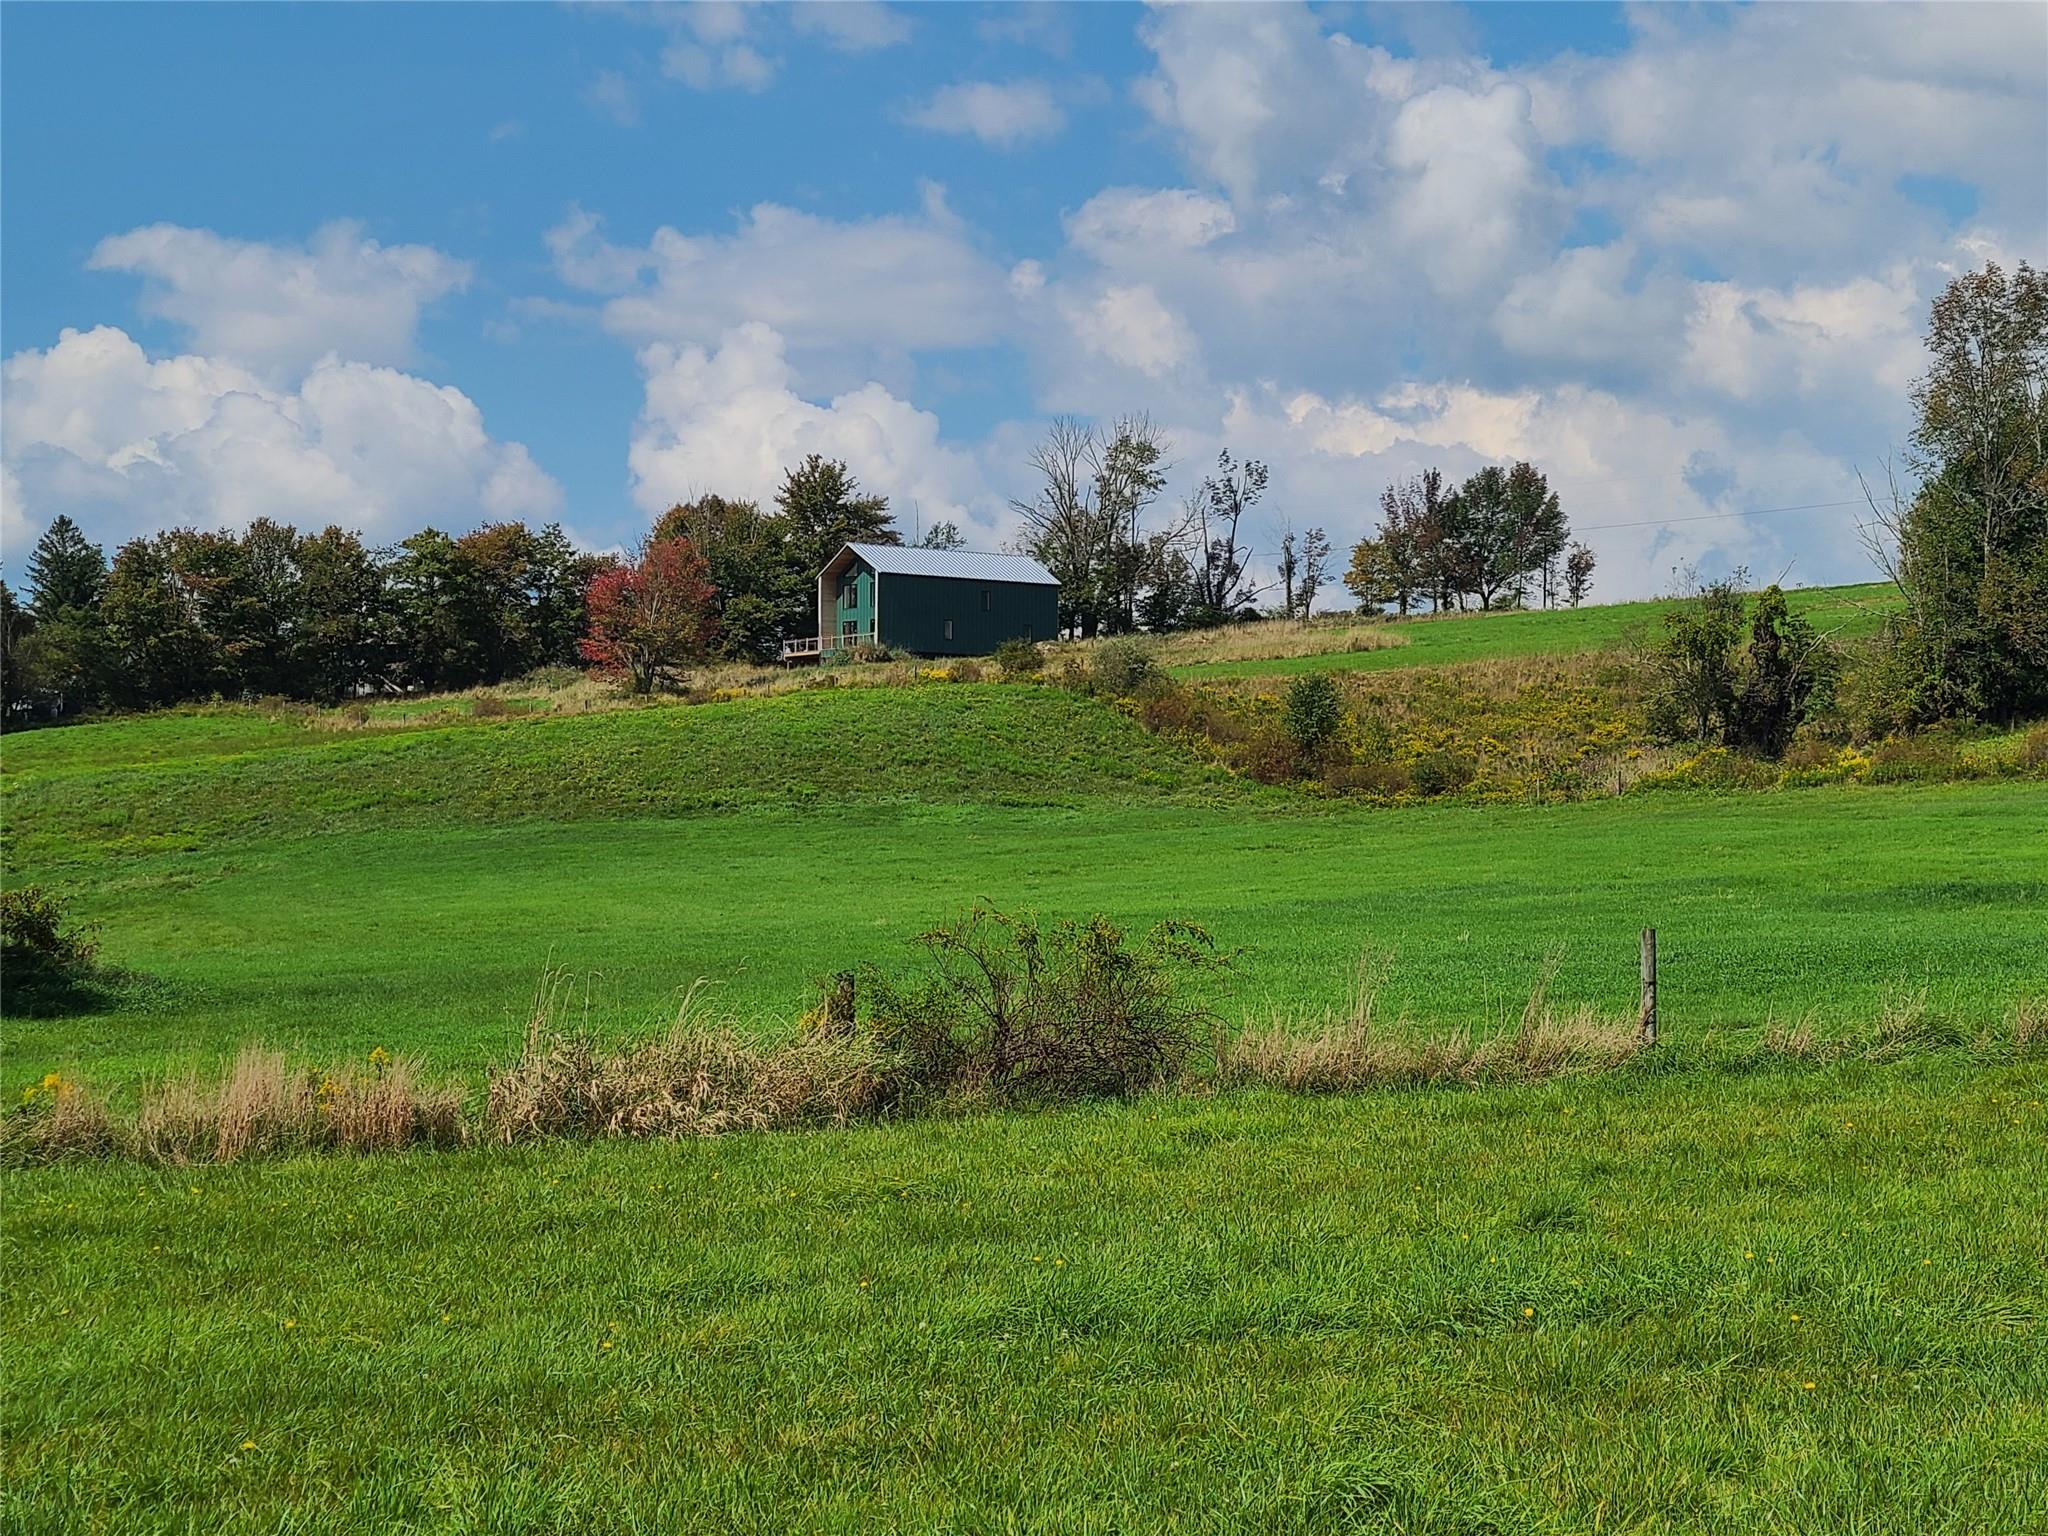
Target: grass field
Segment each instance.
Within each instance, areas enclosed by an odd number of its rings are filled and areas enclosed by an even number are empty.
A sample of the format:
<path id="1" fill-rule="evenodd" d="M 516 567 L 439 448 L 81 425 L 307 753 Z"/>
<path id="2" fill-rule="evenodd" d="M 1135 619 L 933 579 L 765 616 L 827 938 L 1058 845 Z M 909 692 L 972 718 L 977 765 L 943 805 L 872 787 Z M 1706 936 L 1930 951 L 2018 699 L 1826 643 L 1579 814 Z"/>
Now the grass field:
<path id="1" fill-rule="evenodd" d="M 1549 956 L 1557 957 L 1556 997 L 1623 1009 L 1634 994 L 1636 928 L 1661 928 L 1666 1009 L 1675 1026 L 1754 1024 L 1813 1011 L 1831 1023 L 1868 1018 L 1891 993 L 1924 987 L 1939 1012 L 1980 1024 L 2048 981 L 2039 914 L 2048 903 L 2048 786 L 1829 788 L 1765 796 L 1636 798 L 1543 809 L 1447 806 L 1388 812 L 1343 808 L 1245 784 L 1182 758 L 1106 706 L 1055 691 L 940 686 L 821 694 L 351 738 L 325 733 L 256 750 L 234 718 L 212 719 L 224 755 L 198 757 L 195 729 L 175 717 L 41 734 L 70 754 L 60 765 L 9 757 L 9 820 L 17 878 L 46 878 L 102 929 L 104 958 L 145 978 L 104 1010 L 66 1018 L 5 1020 L 6 1088 L 60 1069 L 123 1082 L 175 1061 L 214 1057 L 251 1037 L 346 1057 L 385 1044 L 471 1073 L 511 1052 L 543 963 L 591 976 L 603 1026 L 645 1028 L 698 976 L 715 983 L 714 1008 L 783 1028 L 809 1000 L 814 979 L 857 962 L 905 963 L 912 934 L 980 900 L 1062 914 L 1103 911 L 1134 925 L 1186 916 L 1242 951 L 1235 984 L 1212 999 L 1229 1018 L 1343 1006 L 1362 952 L 1387 958 L 1383 1006 L 1438 1027 L 1486 1029 L 1515 1014 Z M 172 723 L 179 757 L 159 765 L 136 761 L 158 723 Z M 92 753 L 63 738 L 105 733 Z"/>
<path id="2" fill-rule="evenodd" d="M 1399 644 L 1346 651 L 1332 638 L 1322 642 L 1328 648 L 1285 657 L 1257 657 L 1224 661 L 1180 661 L 1169 644 L 1164 660 L 1177 674 L 1189 678 L 1289 674 L 1309 671 L 1404 668 L 1523 656 L 1568 654 L 1619 647 L 1638 631 L 1650 630 L 1676 600 L 1659 600 L 1565 609 L 1453 614 L 1423 617 L 1370 626 L 1367 632 L 1386 636 Z M 1818 630 L 1845 641 L 1872 634 L 1901 602 L 1895 589 L 1882 583 L 1798 590 L 1787 593 L 1791 608 L 1809 619 Z"/>
<path id="3" fill-rule="evenodd" d="M 683 1143 L 552 1144 L 167 1170 L 118 1163 L 0 1171 L 0 1525 L 11 1531 L 777 1531 L 2016 1532 L 2048 1528 L 2047 1061 L 1957 1043 L 1887 1061 L 1762 1065 L 1743 1048 L 1766 1018 L 1854 1030 L 1905 991 L 1972 1036 L 1999 1037 L 2015 1004 L 2048 995 L 2048 785 L 2025 781 L 1636 796 L 1541 807 L 1442 805 L 1376 811 L 1234 779 L 1098 702 L 1053 689 L 937 684 L 352 732 L 233 708 L 32 733 L 4 742 L 7 881 L 44 880 L 101 927 L 104 959 L 134 975 L 83 1015 L 0 1019 L 0 1094 L 59 1069 L 115 1091 L 259 1037 L 322 1059 L 404 1049 L 471 1080 L 511 1055 L 543 964 L 591 977 L 600 1031 L 647 1028 L 701 975 L 717 1010 L 783 1030 L 821 975 L 861 960 L 904 963 L 915 931 L 972 903 L 1203 921 L 1240 954 L 1235 984 L 1208 997 L 1230 1022 L 1343 1007 L 1361 951 L 1385 957 L 1381 1009 L 1431 1029 L 1495 1027 L 1555 957 L 1554 1000 L 1623 1011 L 1634 1001 L 1637 927 L 1660 928 L 1665 1044 L 1621 1072 L 1536 1085 L 1309 1099 L 1252 1091 Z"/>
<path id="4" fill-rule="evenodd" d="M 11 1278 L 3 1303 L 5 1523 L 13 1531 L 749 1531 L 2032 1532 L 2048 1504 L 2048 1241 L 2038 1217 L 2048 1123 L 2041 1070 L 1927 1061 L 1746 1077 L 1642 1076 L 1481 1093 L 1312 1101 L 1257 1095 L 687 1144 L 615 1144 L 161 1172 L 121 1168 L 3 1176 Z"/>

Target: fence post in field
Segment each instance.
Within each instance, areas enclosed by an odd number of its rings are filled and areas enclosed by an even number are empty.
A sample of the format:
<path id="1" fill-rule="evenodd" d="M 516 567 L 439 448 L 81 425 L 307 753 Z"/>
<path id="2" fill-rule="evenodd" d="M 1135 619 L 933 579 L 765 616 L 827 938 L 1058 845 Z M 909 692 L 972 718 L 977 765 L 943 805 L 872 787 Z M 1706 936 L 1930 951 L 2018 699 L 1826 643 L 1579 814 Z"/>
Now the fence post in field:
<path id="1" fill-rule="evenodd" d="M 828 1032 L 835 1035 L 851 1034 L 855 1021 L 855 974 L 851 971 L 842 971 L 835 974 L 832 987 L 826 998 L 825 1021 Z"/>
<path id="2" fill-rule="evenodd" d="M 1641 954 L 1640 967 L 1641 995 L 1639 1027 L 1642 1040 L 1645 1045 L 1654 1045 L 1657 1038 L 1657 974 L 1656 929 L 1649 927 L 1641 929 Z"/>

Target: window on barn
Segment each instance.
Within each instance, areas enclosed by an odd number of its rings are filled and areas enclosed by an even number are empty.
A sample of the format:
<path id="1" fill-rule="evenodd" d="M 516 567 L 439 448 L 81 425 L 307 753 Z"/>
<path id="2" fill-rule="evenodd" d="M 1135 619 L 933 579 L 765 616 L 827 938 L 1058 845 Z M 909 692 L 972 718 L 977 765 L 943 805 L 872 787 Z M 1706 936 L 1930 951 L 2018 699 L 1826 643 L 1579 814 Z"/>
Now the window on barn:
<path id="1" fill-rule="evenodd" d="M 949 618 L 943 621 L 943 638 L 948 641 L 952 641 L 955 637 L 955 623 L 953 619 Z"/>
<path id="2" fill-rule="evenodd" d="M 981 593 L 982 604 L 982 611 L 987 612 L 991 611 L 992 605 L 992 592 L 988 589 L 983 589 Z"/>

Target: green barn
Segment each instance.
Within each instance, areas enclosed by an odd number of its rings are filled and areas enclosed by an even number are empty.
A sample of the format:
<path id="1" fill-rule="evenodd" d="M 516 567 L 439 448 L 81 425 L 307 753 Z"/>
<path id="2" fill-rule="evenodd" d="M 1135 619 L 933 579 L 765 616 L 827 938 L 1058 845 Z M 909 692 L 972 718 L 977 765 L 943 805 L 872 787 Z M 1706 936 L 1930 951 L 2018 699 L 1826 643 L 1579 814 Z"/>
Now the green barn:
<path id="1" fill-rule="evenodd" d="M 848 543 L 825 565 L 818 577 L 816 637 L 788 641 L 783 648 L 784 661 L 809 661 L 868 642 L 929 656 L 985 656 L 1010 639 L 1049 640 L 1057 637 L 1059 585 L 1040 563 L 1024 556 Z"/>

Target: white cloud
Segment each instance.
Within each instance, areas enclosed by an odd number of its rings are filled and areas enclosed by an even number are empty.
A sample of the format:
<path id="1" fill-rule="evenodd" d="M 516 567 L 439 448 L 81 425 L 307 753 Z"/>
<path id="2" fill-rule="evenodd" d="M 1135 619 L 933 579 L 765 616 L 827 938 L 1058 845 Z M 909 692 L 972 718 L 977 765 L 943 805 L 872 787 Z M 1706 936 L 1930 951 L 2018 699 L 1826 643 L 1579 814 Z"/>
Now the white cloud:
<path id="1" fill-rule="evenodd" d="M 304 247 L 235 240 L 204 230 L 161 223 L 102 240 L 89 258 L 90 269 L 130 272 L 145 278 L 141 310 L 186 328 L 198 350 L 279 378 L 295 375 L 331 352 L 365 362 L 400 364 L 410 361 L 422 308 L 468 284 L 470 266 L 426 245 L 385 246 L 365 237 L 354 223 L 325 224 Z"/>
<path id="2" fill-rule="evenodd" d="M 830 3 L 797 4 L 788 11 L 789 20 L 796 32 L 818 37 L 838 51 L 857 54 L 875 51 L 908 42 L 912 34 L 911 20 L 905 14 L 877 0 L 834 0 Z"/>
<path id="3" fill-rule="evenodd" d="M 1221 199 L 1191 189 L 1146 189 L 1115 186 L 1098 193 L 1064 221 L 1068 240 L 1075 247 L 1108 264 L 1143 260 L 1162 251 L 1197 249 L 1233 232 L 1238 224 L 1230 205 Z"/>
<path id="4" fill-rule="evenodd" d="M 491 439 L 476 405 L 460 392 L 384 367 L 326 358 L 294 388 L 281 388 L 228 361 L 189 355 L 153 360 L 125 332 L 105 325 L 86 332 L 66 330 L 53 348 L 15 353 L 4 366 L 9 517 L 43 522 L 63 511 L 108 542 L 171 526 L 241 527 L 260 515 L 312 528 L 333 521 L 377 537 L 407 534 L 428 523 L 463 526 L 490 519 L 552 517 L 561 509 L 561 491 L 520 445 Z"/>
<path id="5" fill-rule="evenodd" d="M 841 223 L 768 202 L 751 208 L 734 234 L 690 236 L 664 225 L 643 249 L 605 244 L 597 219 L 577 209 L 547 237 L 564 280 L 593 291 L 617 293 L 603 311 L 608 328 L 629 340 L 708 344 L 749 320 L 767 324 L 794 348 L 942 348 L 978 345 L 997 338 L 1004 329 L 1011 304 L 1004 269 L 977 250 L 934 188 L 919 217 L 889 216 Z"/>
<path id="6" fill-rule="evenodd" d="M 1389 194 L 1389 212 L 1417 255 L 1418 272 L 1447 292 L 1465 292 L 1491 279 L 1538 233 L 1533 216 L 1543 176 L 1538 163 L 1528 92 L 1518 85 L 1501 84 L 1480 92 L 1441 85 L 1404 103 L 1394 119 L 1387 145 L 1387 161 L 1402 177 Z"/>
<path id="7" fill-rule="evenodd" d="M 786 468 L 813 452 L 845 461 L 868 490 L 886 495 L 901 513 L 916 504 L 926 519 L 988 517 L 992 505 L 971 455 L 941 443 L 937 419 L 872 382 L 819 404 L 798 395 L 782 338 L 767 325 L 750 321 L 725 335 L 714 348 L 654 343 L 638 354 L 646 380 L 645 404 L 628 453 L 635 503 L 650 515 L 704 490 L 771 502 Z"/>
<path id="8" fill-rule="evenodd" d="M 978 81 L 960 82 L 940 88 L 928 100 L 904 111 L 905 122 L 937 132 L 971 136 L 1005 150 L 1056 136 L 1065 126 L 1065 114 L 1046 82 L 1030 79 L 1007 82 Z"/>
<path id="9" fill-rule="evenodd" d="M 584 94 L 586 104 L 621 127 L 636 127 L 640 120 L 638 95 L 630 80 L 619 70 L 605 69 L 597 72 Z"/>
<path id="10" fill-rule="evenodd" d="M 1194 335 L 1184 318 L 1169 309 L 1149 285 L 1110 285 L 1088 302 L 1069 302 L 1065 312 L 1073 339 L 1089 352 L 1155 379 L 1191 363 L 1198 350 Z"/>

